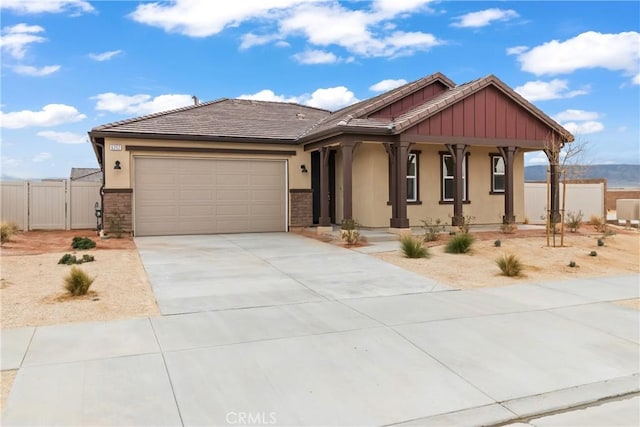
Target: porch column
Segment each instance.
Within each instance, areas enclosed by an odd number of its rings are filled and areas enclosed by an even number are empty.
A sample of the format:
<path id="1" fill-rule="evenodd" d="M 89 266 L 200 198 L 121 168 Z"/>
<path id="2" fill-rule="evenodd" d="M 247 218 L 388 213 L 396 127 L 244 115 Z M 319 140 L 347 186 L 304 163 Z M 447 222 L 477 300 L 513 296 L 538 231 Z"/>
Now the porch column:
<path id="1" fill-rule="evenodd" d="M 505 164 L 505 179 L 504 208 L 503 224 L 515 224 L 514 203 L 513 167 L 515 154 L 517 153 L 518 149 L 517 147 L 498 147 Z"/>
<path id="2" fill-rule="evenodd" d="M 454 163 L 454 213 L 452 219 L 452 225 L 456 226 L 464 224 L 463 209 L 464 188 L 463 175 L 463 161 L 468 147 L 464 144 L 453 144 L 451 145 L 447 145 L 447 147 L 452 156 Z"/>
<path id="3" fill-rule="evenodd" d="M 384 143 L 384 148 L 388 155 L 389 161 L 389 202 L 391 203 L 392 211 L 392 218 L 397 218 L 397 204 L 395 199 L 396 189 L 396 167 L 395 152 L 394 147 L 392 143 Z"/>
<path id="4" fill-rule="evenodd" d="M 410 227 L 409 221 L 407 217 L 407 186 L 406 181 L 408 156 L 411 144 L 406 141 L 397 140 L 394 144 L 393 149 L 395 153 L 395 187 L 395 193 L 392 202 L 394 214 L 390 221 L 391 228 L 406 229 Z"/>
<path id="5" fill-rule="evenodd" d="M 331 221 L 329 213 L 329 161 L 330 147 L 322 147 L 320 151 L 320 208 L 319 227 L 327 227 L 331 226 Z"/>
<path id="6" fill-rule="evenodd" d="M 351 141 L 341 143 L 343 174 L 343 220 L 353 219 L 352 206 L 352 169 L 353 153 L 357 143 Z"/>
<path id="7" fill-rule="evenodd" d="M 559 182 L 559 157 L 560 149 L 545 149 L 545 153 L 549 159 L 550 173 L 550 205 L 548 208 L 550 211 L 550 220 L 551 224 L 558 224 L 561 220 L 559 207 L 560 205 Z"/>

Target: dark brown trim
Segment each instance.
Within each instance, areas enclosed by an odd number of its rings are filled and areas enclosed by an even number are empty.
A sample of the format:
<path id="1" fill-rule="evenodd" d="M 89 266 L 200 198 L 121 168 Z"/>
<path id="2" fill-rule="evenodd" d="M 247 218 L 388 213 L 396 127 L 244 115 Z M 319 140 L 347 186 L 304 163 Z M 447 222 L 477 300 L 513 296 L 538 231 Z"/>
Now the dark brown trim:
<path id="1" fill-rule="evenodd" d="M 438 203 L 441 205 L 453 205 L 454 203 L 454 201 L 446 201 L 440 200 Z M 470 200 L 466 200 L 461 203 L 463 204 L 471 204 L 471 202 Z"/>
<path id="2" fill-rule="evenodd" d="M 451 200 L 444 200 L 443 171 L 443 155 L 447 155 L 451 156 L 451 153 L 448 151 L 439 151 L 440 171 L 440 175 L 439 179 L 440 183 L 440 204 L 451 204 L 454 202 Z M 469 197 L 469 185 L 468 181 L 469 175 L 469 162 L 470 152 L 466 152 L 465 155 L 465 191 L 468 199 Z M 463 204 L 471 203 L 468 200 L 463 200 Z"/>
<path id="3" fill-rule="evenodd" d="M 407 205 L 421 205 L 424 203 L 421 201 L 407 201 Z M 387 206 L 392 206 L 392 205 L 391 201 L 388 201 L 386 202 Z"/>
<path id="4" fill-rule="evenodd" d="M 353 134 L 343 134 L 337 133 L 337 134 L 318 140 L 303 143 L 304 151 L 314 151 L 325 146 L 339 145 L 339 144 L 350 141 L 355 142 L 392 143 L 399 139 L 397 135 L 386 134 L 384 135 L 374 135 L 361 133 Z"/>
<path id="5" fill-rule="evenodd" d="M 193 141 L 222 142 L 239 143 L 237 142 L 246 143 L 276 144 L 293 145 L 298 145 L 298 141 L 294 139 L 268 138 L 225 136 L 192 135 L 184 134 L 161 134 L 151 133 L 129 132 L 120 132 L 94 131 L 89 133 L 90 136 L 96 138 L 130 138 L 143 139 L 166 140 Z"/>
<path id="6" fill-rule="evenodd" d="M 110 189 L 106 188 L 102 191 L 105 193 L 133 193 L 133 189 L 131 188 L 112 188 Z"/>
<path id="7" fill-rule="evenodd" d="M 421 198 L 420 185 L 420 177 L 421 173 L 420 168 L 420 157 L 422 153 L 422 150 L 412 150 L 407 154 L 416 154 L 416 201 L 411 201 L 407 200 L 407 205 L 418 205 L 422 204 Z M 393 185 L 392 174 L 393 170 L 391 160 L 388 156 L 388 180 L 389 192 L 387 204 L 391 206 L 391 201 L 393 197 L 392 191 Z M 407 178 L 405 177 L 405 183 Z"/>
<path id="8" fill-rule="evenodd" d="M 235 154 L 273 155 L 294 156 L 298 153 L 295 151 L 284 150 L 248 149 L 222 148 L 187 147 L 172 147 L 150 146 L 143 146 L 127 145 L 125 148 L 126 151 L 162 152 L 183 153 L 202 153 Z"/>
<path id="9" fill-rule="evenodd" d="M 455 137 L 448 137 L 421 135 L 409 134 L 402 133 L 400 137 L 402 141 L 406 141 L 423 144 L 464 144 L 468 146 L 481 146 L 504 147 L 513 146 L 521 148 L 539 150 L 545 148 L 545 141 L 541 140 L 523 140 L 509 139 L 487 138 Z"/>
<path id="10" fill-rule="evenodd" d="M 293 189 L 293 188 L 288 191 L 291 193 L 311 193 L 314 191 L 311 189 Z"/>
<path id="11" fill-rule="evenodd" d="M 503 195 L 505 194 L 505 190 L 497 191 L 494 190 L 494 178 L 493 159 L 496 157 L 502 158 L 505 163 L 505 172 L 504 176 L 506 181 L 506 161 L 502 155 L 503 154 L 497 153 L 489 153 L 490 163 L 490 189 L 489 194 L 492 195 Z"/>

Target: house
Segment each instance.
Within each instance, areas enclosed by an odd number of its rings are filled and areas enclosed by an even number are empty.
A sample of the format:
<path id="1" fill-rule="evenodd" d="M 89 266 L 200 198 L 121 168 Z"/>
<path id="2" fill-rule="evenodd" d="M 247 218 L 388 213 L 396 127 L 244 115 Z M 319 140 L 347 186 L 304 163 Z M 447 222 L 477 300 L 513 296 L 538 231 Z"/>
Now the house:
<path id="1" fill-rule="evenodd" d="M 352 218 L 367 227 L 385 227 L 400 233 L 428 218 L 450 218 L 455 226 L 466 216 L 473 216 L 475 223 L 511 223 L 524 219 L 524 152 L 544 149 L 552 161 L 557 150 L 548 149 L 573 141 L 573 135 L 493 75 L 460 85 L 438 72 L 385 93 L 334 112 L 295 104 L 233 99 L 223 99 L 99 126 L 88 132 L 104 176 L 103 205 L 106 219 L 118 211 L 136 235 L 154 235 L 281 231 L 318 223 L 319 230 Z M 557 169 L 551 160 L 552 174 L 552 210 L 558 210 Z"/>

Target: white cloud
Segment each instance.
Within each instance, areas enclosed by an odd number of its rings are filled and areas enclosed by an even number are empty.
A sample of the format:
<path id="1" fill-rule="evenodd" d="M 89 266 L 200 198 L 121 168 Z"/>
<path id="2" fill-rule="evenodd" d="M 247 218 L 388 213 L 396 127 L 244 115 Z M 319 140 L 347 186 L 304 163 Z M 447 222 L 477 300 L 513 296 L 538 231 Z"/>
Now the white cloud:
<path id="1" fill-rule="evenodd" d="M 109 60 L 124 52 L 121 50 L 115 50 L 111 51 L 107 51 L 102 53 L 90 53 L 88 56 L 92 59 L 100 62 Z"/>
<path id="2" fill-rule="evenodd" d="M 289 9 L 305 1 L 303 0 L 265 0 L 225 2 L 224 7 L 220 7 L 220 3 L 208 0 L 177 0 L 171 3 L 161 2 L 147 3 L 139 5 L 129 16 L 137 22 L 161 28 L 166 31 L 178 33 L 193 37 L 208 37 L 219 33 L 228 27 L 238 26 L 242 22 L 254 19 L 271 17 L 275 12 Z"/>
<path id="3" fill-rule="evenodd" d="M 44 32 L 44 28 L 40 26 L 21 23 L 14 26 L 2 28 L 3 35 L 0 38 L 0 46 L 2 50 L 7 52 L 16 59 L 23 59 L 30 44 L 43 42 L 47 39 L 36 34 L 39 33 Z"/>
<path id="4" fill-rule="evenodd" d="M 640 72 L 634 76 L 632 80 L 632 82 L 633 84 L 640 85 Z"/>
<path id="5" fill-rule="evenodd" d="M 10 67 L 15 73 L 24 75 L 33 76 L 37 77 L 44 76 L 57 72 L 61 67 L 60 65 L 56 65 L 44 66 L 40 68 L 32 66 L 22 65 L 18 65 Z"/>
<path id="6" fill-rule="evenodd" d="M 589 93 L 588 87 L 586 88 L 575 90 L 569 90 L 568 81 L 561 79 L 555 79 L 548 82 L 538 80 L 527 82 L 523 85 L 516 87 L 514 90 L 529 101 L 549 100 L 563 98 L 571 98 Z"/>
<path id="7" fill-rule="evenodd" d="M 505 21 L 519 17 L 518 13 L 511 9 L 504 9 L 493 8 L 469 13 L 453 18 L 457 21 L 453 23 L 450 26 L 462 28 L 477 28 L 489 25 L 495 21 Z"/>
<path id="8" fill-rule="evenodd" d="M 55 126 L 60 124 L 77 122 L 86 118 L 86 115 L 82 114 L 74 107 L 62 104 L 47 104 L 39 111 L 33 111 L 27 110 L 5 113 L 0 111 L 0 126 L 5 128 L 16 129 L 34 126 L 41 127 L 46 127 Z"/>
<path id="9" fill-rule="evenodd" d="M 78 0 L 3 0 L 0 4 L 2 9 L 8 9 L 20 13 L 27 14 L 50 13 L 59 13 L 67 11 L 72 11 L 75 15 L 84 12 L 91 12 L 95 10 L 88 1 Z"/>
<path id="10" fill-rule="evenodd" d="M 535 152 L 525 153 L 525 164 L 526 166 L 533 165 L 546 165 L 549 163 L 548 159 L 544 153 L 539 151 Z"/>
<path id="11" fill-rule="evenodd" d="M 354 95 L 354 93 L 343 86 L 340 86 L 331 88 L 318 89 L 312 93 L 311 97 L 304 104 L 314 107 L 330 110 L 335 110 L 355 103 L 359 101 Z"/>
<path id="12" fill-rule="evenodd" d="M 333 53 L 320 50 L 306 50 L 306 51 L 298 53 L 293 56 L 296 61 L 302 64 L 324 64 L 335 63 L 339 61 L 339 58 Z"/>
<path id="13" fill-rule="evenodd" d="M 600 117 L 600 113 L 576 109 L 568 109 L 553 116 L 553 119 L 559 122 L 566 121 L 580 121 L 595 120 Z"/>
<path id="14" fill-rule="evenodd" d="M 100 94 L 90 98 L 97 100 L 95 108 L 100 111 L 107 111 L 112 113 L 138 115 L 144 115 L 173 109 L 187 106 L 193 104 L 192 96 L 184 94 L 167 94 L 154 97 L 147 94 L 139 94 L 131 96 L 109 92 Z"/>
<path id="15" fill-rule="evenodd" d="M 538 75 L 551 74 L 566 74 L 581 69 L 602 68 L 614 71 L 622 71 L 626 74 L 635 76 L 633 82 L 640 85 L 640 79 L 638 75 L 640 71 L 640 33 L 631 31 L 614 34 L 606 34 L 590 31 L 564 41 L 553 40 L 528 50 L 524 50 L 519 53 L 517 58 L 521 65 L 522 70 Z"/>
<path id="16" fill-rule="evenodd" d="M 288 37 L 303 36 L 310 45 L 325 48 L 331 45 L 340 46 L 352 53 L 364 56 L 390 56 L 407 55 L 419 50 L 426 50 L 444 43 L 431 34 L 422 32 L 390 32 L 396 27 L 390 20 L 428 9 L 428 0 L 407 0 L 403 1 L 379 0 L 371 4 L 369 9 L 350 10 L 344 6 L 350 4 L 321 0 L 284 0 L 240 1 L 228 3 L 222 9 L 217 2 L 206 0 L 177 0 L 171 3 L 159 2 L 141 4 L 129 16 L 137 22 L 161 28 L 166 31 L 194 37 L 206 37 L 215 35 L 229 27 L 236 27 L 245 22 L 259 20 L 267 31 L 260 35 L 249 33 L 242 36 L 240 50 L 273 42 L 280 44 Z"/>
<path id="17" fill-rule="evenodd" d="M 37 154 L 31 159 L 34 162 L 43 162 L 52 158 L 53 157 L 51 153 L 47 152 L 41 152 Z"/>
<path id="18" fill-rule="evenodd" d="M 562 126 L 571 133 L 575 135 L 582 135 L 595 133 L 600 132 L 604 130 L 604 126 L 601 122 L 595 121 L 585 121 L 583 122 L 571 122 L 563 123 Z"/>
<path id="19" fill-rule="evenodd" d="M 296 103 L 329 110 L 335 110 L 350 105 L 359 101 L 355 96 L 354 93 L 343 86 L 329 88 L 321 88 L 316 90 L 311 94 L 305 94 L 298 96 L 292 96 L 278 95 L 273 91 L 269 89 L 265 89 L 253 94 L 244 94 L 238 97 L 240 99 L 246 99 L 277 102 L 285 102 Z"/>
<path id="20" fill-rule="evenodd" d="M 87 136 L 70 132 L 48 131 L 41 131 L 37 133 L 37 137 L 38 136 L 54 141 L 58 143 L 67 144 L 79 144 L 87 142 Z"/>
<path id="21" fill-rule="evenodd" d="M 369 90 L 376 92 L 385 92 L 394 89 L 408 83 L 405 79 L 385 79 L 369 87 Z"/>
<path id="22" fill-rule="evenodd" d="M 524 46 L 520 45 L 522 46 L 516 46 L 508 48 L 507 49 L 506 51 L 507 55 L 518 55 L 528 50 L 529 48 L 528 46 Z"/>

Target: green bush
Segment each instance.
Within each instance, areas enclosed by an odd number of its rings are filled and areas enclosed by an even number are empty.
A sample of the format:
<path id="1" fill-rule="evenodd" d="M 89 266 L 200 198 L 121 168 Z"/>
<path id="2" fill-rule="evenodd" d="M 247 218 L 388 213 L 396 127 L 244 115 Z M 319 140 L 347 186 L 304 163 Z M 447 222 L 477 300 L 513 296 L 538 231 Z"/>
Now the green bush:
<path id="1" fill-rule="evenodd" d="M 82 250 L 91 249 L 96 247 L 96 243 L 92 240 L 86 237 L 73 237 L 71 245 L 73 249 Z"/>
<path id="2" fill-rule="evenodd" d="M 405 257 L 410 258 L 425 258 L 429 256 L 428 249 L 423 246 L 423 240 L 419 238 L 414 237 L 410 235 L 406 235 L 401 238 L 401 250 Z"/>
<path id="3" fill-rule="evenodd" d="M 520 276 L 523 268 L 523 265 L 517 256 L 513 254 L 505 255 L 495 261 L 497 265 L 505 276 L 514 277 Z"/>
<path id="4" fill-rule="evenodd" d="M 597 246 L 601 247 L 604 246 L 604 240 L 602 238 L 598 238 L 600 239 L 597 239 Z"/>
<path id="5" fill-rule="evenodd" d="M 566 215 L 567 219 L 566 220 L 566 224 L 569 228 L 571 232 L 575 233 L 581 226 L 582 225 L 583 213 L 579 210 L 577 213 L 569 211 Z"/>
<path id="6" fill-rule="evenodd" d="M 568 265 L 569 267 L 574 268 L 577 266 L 576 262 L 572 260 L 571 260 Z"/>
<path id="7" fill-rule="evenodd" d="M 495 240 L 494 242 L 494 246 L 497 247 L 501 247 L 501 240 L 497 239 L 499 240 Z"/>
<path id="8" fill-rule="evenodd" d="M 431 241 L 436 241 L 440 238 L 440 233 L 445 230 L 445 226 L 439 218 L 434 220 L 430 218 L 426 220 L 420 220 L 423 224 L 422 228 L 424 231 L 424 241 L 430 242 Z"/>
<path id="9" fill-rule="evenodd" d="M 447 243 L 445 247 L 445 252 L 454 254 L 458 254 L 467 253 L 470 249 L 475 240 L 475 238 L 471 234 L 465 233 L 454 235 Z"/>
<path id="10" fill-rule="evenodd" d="M 2 221 L 0 224 L 0 244 L 3 244 L 9 241 L 12 235 L 18 231 L 18 227 L 16 223 Z"/>
<path id="11" fill-rule="evenodd" d="M 78 259 L 75 255 L 69 254 L 64 254 L 58 262 L 58 264 L 71 265 L 76 264 L 80 264 L 88 262 L 92 262 L 96 260 L 95 259 L 94 256 L 86 254 L 83 255 L 82 258 Z"/>
<path id="12" fill-rule="evenodd" d="M 86 295 L 95 278 L 91 278 L 88 274 L 79 268 L 73 265 L 68 275 L 64 277 L 65 289 L 73 296 Z"/>
<path id="13" fill-rule="evenodd" d="M 588 254 L 593 257 L 597 256 L 597 252 L 596 251 L 592 251 Z"/>

